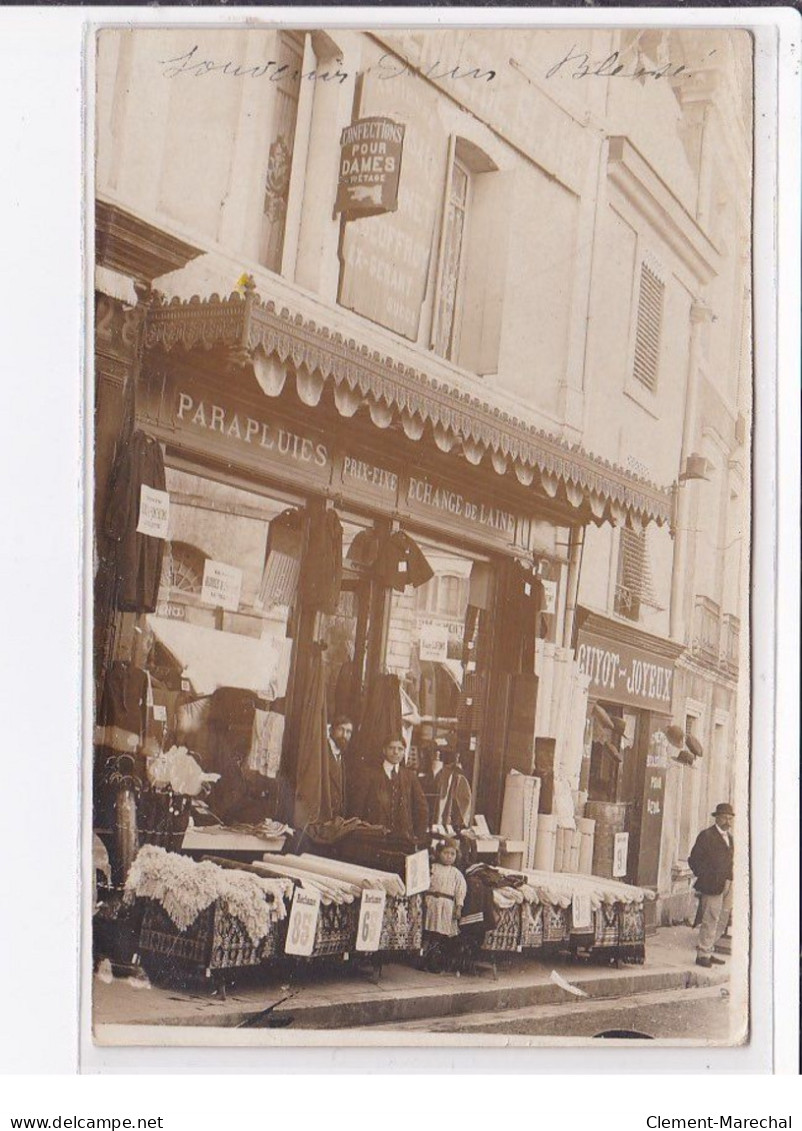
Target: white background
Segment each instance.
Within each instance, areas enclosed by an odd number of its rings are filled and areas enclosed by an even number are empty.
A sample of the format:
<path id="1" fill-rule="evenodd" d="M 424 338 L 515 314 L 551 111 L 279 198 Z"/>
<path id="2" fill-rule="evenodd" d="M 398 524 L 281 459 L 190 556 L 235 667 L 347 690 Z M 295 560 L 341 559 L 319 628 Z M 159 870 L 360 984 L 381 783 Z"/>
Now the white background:
<path id="1" fill-rule="evenodd" d="M 753 715 L 760 725 L 753 737 L 754 898 L 753 1041 L 739 1050 L 391 1050 L 97 1050 L 79 1039 L 79 862 L 81 785 L 80 752 L 83 465 L 84 271 L 82 260 L 82 43 L 88 20 L 155 19 L 153 9 L 19 9 L 0 11 L 0 218 L 0 429 L 2 632 L 0 636 L 0 712 L 2 745 L 0 811 L 0 1072 L 15 1073 L 149 1072 L 161 1075 L 127 1083 L 94 1075 L 43 1082 L 21 1075 L 0 1086 L 0 1115 L 166 1115 L 165 1128 L 234 1122 L 236 1110 L 275 1124 L 283 1111 L 323 1113 L 328 1125 L 352 1121 L 371 1095 L 376 1103 L 371 1121 L 389 1125 L 446 1122 L 583 1125 L 646 1127 L 646 1115 L 787 1114 L 795 1103 L 800 1124 L 798 1080 L 737 1079 L 733 1074 L 797 1073 L 799 942 L 798 924 L 799 332 L 799 15 L 789 8 L 696 12 L 699 22 L 776 26 L 781 64 L 778 81 L 769 59 L 757 106 L 756 275 L 757 313 Z M 240 1076 L 236 1083 L 208 1079 L 208 1073 L 301 1072 L 371 1072 L 370 1080 L 319 1081 L 313 1086 Z M 483 1080 L 477 1073 L 605 1073 L 587 1081 L 526 1081 Z M 529 11 L 519 17 L 553 23 L 596 18 L 611 23 L 611 13 Z M 617 10 L 615 23 L 677 22 L 678 11 Z M 224 21 L 244 12 L 162 9 L 158 18 Z M 778 294 L 774 263 L 774 169 L 779 151 L 780 261 Z M 474 1078 L 382 1081 L 385 1072 L 472 1073 Z M 344 22 L 335 10 L 299 9 L 290 18 L 312 24 Z M 678 1081 L 644 1075 L 614 1082 L 612 1073 L 695 1073 Z M 447 12 L 412 11 L 415 21 L 448 18 Z M 372 19 L 365 9 L 344 18 L 363 25 Z M 204 1072 L 181 1083 L 164 1073 Z M 770 58 L 774 32 L 758 35 Z M 775 676 L 777 695 L 776 761 L 773 737 Z M 782 319 L 778 338 L 773 332 L 776 302 Z M 483 11 L 474 18 L 498 21 L 501 14 Z M 249 13 L 277 20 L 280 9 Z M 711 1073 L 730 1073 L 726 1080 L 703 1079 Z"/>

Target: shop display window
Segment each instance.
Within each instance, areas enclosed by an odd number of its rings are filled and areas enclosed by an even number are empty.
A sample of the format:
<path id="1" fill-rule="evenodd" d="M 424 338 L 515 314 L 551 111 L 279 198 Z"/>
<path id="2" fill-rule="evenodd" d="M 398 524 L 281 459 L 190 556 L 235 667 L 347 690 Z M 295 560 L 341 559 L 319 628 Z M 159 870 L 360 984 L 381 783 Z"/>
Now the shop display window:
<path id="1" fill-rule="evenodd" d="M 493 569 L 488 560 L 419 540 L 419 545 L 435 575 L 420 587 L 391 592 L 385 647 L 385 670 L 400 677 L 404 731 L 409 763 L 428 784 L 433 822 L 459 827 L 467 822 L 469 803 L 465 786 L 473 787 L 475 765 L 481 742 L 487 685 L 489 620 L 492 595 Z M 436 781 L 442 764 L 461 773 L 461 804 L 443 813 L 445 798 L 440 796 Z M 454 770 L 448 769 L 446 778 L 454 777 Z"/>

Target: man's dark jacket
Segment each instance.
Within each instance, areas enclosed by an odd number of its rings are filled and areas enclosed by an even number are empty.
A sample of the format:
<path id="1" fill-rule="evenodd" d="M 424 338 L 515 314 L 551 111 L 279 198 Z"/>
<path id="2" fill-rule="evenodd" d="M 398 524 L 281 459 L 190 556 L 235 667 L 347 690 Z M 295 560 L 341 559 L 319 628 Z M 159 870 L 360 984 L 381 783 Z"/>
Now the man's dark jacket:
<path id="1" fill-rule="evenodd" d="M 695 888 L 698 893 L 705 895 L 718 895 L 722 893 L 727 880 L 733 880 L 733 841 L 731 833 L 729 848 L 718 828 L 714 825 L 702 831 L 697 838 L 688 859 L 688 863 L 696 878 Z"/>
<path id="2" fill-rule="evenodd" d="M 428 805 L 416 775 L 405 766 L 399 766 L 393 782 L 386 775 L 383 764 L 364 771 L 364 778 L 355 804 L 356 814 L 369 824 L 380 825 L 400 835 L 412 838 L 425 836 L 429 823 Z"/>

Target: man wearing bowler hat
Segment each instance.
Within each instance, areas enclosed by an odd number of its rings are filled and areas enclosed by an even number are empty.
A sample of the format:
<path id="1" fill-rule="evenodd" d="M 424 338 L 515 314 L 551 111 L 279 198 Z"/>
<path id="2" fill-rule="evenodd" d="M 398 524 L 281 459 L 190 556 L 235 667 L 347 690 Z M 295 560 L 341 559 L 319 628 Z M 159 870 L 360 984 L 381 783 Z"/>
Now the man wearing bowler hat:
<path id="1" fill-rule="evenodd" d="M 723 960 L 714 954 L 715 945 L 725 931 L 732 905 L 733 845 L 731 830 L 735 812 L 728 803 L 719 803 L 712 815 L 715 823 L 700 833 L 688 858 L 689 865 L 696 877 L 695 889 L 701 898 L 697 921 L 700 925 L 696 964 L 705 967 L 723 964 Z"/>

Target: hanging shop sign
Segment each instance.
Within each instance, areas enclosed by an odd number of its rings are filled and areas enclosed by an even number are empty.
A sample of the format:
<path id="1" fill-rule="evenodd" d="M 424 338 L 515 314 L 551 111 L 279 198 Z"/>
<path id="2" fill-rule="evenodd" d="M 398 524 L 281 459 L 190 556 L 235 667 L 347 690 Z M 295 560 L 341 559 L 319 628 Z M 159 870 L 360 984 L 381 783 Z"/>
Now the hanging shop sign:
<path id="1" fill-rule="evenodd" d="M 411 340 L 417 341 L 423 301 L 426 293 L 439 206 L 446 173 L 448 139 L 436 106 L 440 96 L 428 83 L 411 75 L 400 81 L 385 81 L 371 64 L 378 61 L 381 51 L 374 60 L 368 58 L 360 96 L 360 122 L 382 120 L 387 113 L 407 123 L 403 138 L 403 175 L 398 183 L 396 208 L 346 224 L 341 246 L 340 305 Z M 363 189 L 375 191 L 376 185 L 366 184 Z"/>
<path id="2" fill-rule="evenodd" d="M 580 631 L 578 636 L 577 659 L 581 672 L 590 677 L 589 691 L 590 697 L 670 714 L 673 687 L 674 666 L 663 657 L 622 642 Z"/>
<path id="3" fill-rule="evenodd" d="M 398 205 L 398 191 L 405 126 L 385 117 L 367 117 L 354 122 L 343 129 L 340 141 L 340 166 L 335 212 L 340 213 L 348 220 L 394 212 Z"/>

